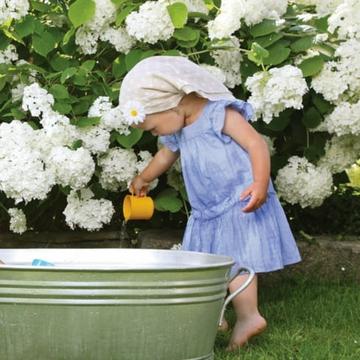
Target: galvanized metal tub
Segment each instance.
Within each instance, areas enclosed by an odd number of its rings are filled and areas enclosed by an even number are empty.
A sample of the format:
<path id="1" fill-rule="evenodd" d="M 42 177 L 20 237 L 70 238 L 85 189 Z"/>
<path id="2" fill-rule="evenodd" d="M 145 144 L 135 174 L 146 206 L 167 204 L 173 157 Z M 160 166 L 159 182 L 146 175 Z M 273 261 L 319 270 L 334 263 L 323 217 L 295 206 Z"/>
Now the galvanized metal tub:
<path id="1" fill-rule="evenodd" d="M 0 360 L 188 360 L 213 359 L 213 347 L 219 321 L 230 298 L 223 302 L 229 280 L 229 270 L 234 261 L 230 257 L 201 253 L 171 250 L 129 249 L 1 249 L 0 258 L 6 265 L 0 264 Z M 40 258 L 55 264 L 55 266 L 30 266 L 34 258 Z M 250 275 L 247 281 L 233 296 L 243 290 L 250 282 L 254 274 L 248 269 Z"/>

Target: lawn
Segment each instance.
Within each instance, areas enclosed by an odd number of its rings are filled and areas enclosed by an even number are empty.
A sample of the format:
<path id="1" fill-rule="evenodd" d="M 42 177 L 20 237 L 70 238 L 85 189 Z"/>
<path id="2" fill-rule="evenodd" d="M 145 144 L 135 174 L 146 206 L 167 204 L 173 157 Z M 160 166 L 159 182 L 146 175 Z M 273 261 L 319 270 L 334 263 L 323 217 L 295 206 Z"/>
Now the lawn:
<path id="1" fill-rule="evenodd" d="M 250 341 L 246 347 L 235 353 L 229 354 L 224 351 L 230 337 L 230 333 L 218 334 L 215 345 L 215 360 L 232 360 L 236 359 L 247 360 L 292 360 L 321 360 L 360 359 L 360 285 L 353 281 L 342 284 L 338 281 L 332 282 L 305 278 L 300 276 L 274 280 L 267 275 L 259 280 L 259 296 L 260 310 L 268 322 L 268 329 L 264 333 Z M 227 313 L 227 318 L 232 324 L 235 320 L 233 309 L 231 307 Z"/>

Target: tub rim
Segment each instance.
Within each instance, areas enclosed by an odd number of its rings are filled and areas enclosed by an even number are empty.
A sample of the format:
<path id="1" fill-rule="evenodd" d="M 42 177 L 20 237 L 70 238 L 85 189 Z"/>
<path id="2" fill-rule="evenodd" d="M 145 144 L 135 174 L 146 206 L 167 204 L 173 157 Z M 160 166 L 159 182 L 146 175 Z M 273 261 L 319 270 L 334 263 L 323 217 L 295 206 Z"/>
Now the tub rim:
<path id="1" fill-rule="evenodd" d="M 199 270 L 230 267 L 236 263 L 231 256 L 221 255 L 203 252 L 180 250 L 162 249 L 153 249 L 113 248 L 2 248 L 0 251 L 0 260 L 1 258 L 1 253 L 14 251 L 16 252 L 30 250 L 35 252 L 39 250 L 54 251 L 63 251 L 67 252 L 78 251 L 90 251 L 95 252 L 99 250 L 109 252 L 116 250 L 118 251 L 137 252 L 159 253 L 159 252 L 171 254 L 190 254 L 210 258 L 219 258 L 219 262 L 211 264 L 203 264 L 195 265 L 191 264 L 183 265 L 174 263 L 174 265 L 163 267 L 156 267 L 155 265 L 149 266 L 148 264 L 142 267 L 118 265 L 105 266 L 103 265 L 89 266 L 88 264 L 75 266 L 62 266 L 58 265 L 52 266 L 40 266 L 9 264 L 0 264 L 0 272 L 2 269 L 21 270 L 30 270 L 37 271 L 41 270 L 54 271 L 95 271 L 108 272 L 112 271 L 133 272 L 141 272 L 145 271 L 160 272 L 171 272 Z"/>

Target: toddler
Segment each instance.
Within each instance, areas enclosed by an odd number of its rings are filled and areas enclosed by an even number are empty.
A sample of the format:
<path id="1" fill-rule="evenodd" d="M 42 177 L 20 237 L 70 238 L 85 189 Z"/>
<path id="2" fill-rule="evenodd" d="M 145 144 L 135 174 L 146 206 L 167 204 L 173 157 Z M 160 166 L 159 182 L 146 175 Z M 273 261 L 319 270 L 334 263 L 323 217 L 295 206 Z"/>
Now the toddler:
<path id="1" fill-rule="evenodd" d="M 238 270 L 244 266 L 252 268 L 256 273 L 273 271 L 302 260 L 285 215 L 274 189 L 270 176 L 270 158 L 267 145 L 263 138 L 248 122 L 252 116 L 251 104 L 238 99 L 215 77 L 203 68 L 182 56 L 152 56 L 141 61 L 128 72 L 121 85 L 119 103 L 129 124 L 156 134 L 163 145 L 146 168 L 131 181 L 130 190 L 138 196 L 144 196 L 148 190 L 149 183 L 170 168 L 180 155 L 183 176 L 191 208 L 191 213 L 183 236 L 182 250 L 195 251 L 231 256 L 235 262 L 231 270 L 230 293 L 234 292 L 246 279 L 248 275 L 238 274 Z M 232 351 L 244 345 L 251 337 L 260 333 L 266 328 L 266 320 L 259 314 L 257 299 L 257 276 L 242 293 L 234 297 L 233 304 L 237 318 L 227 350 Z M 228 325 L 225 321 L 221 329 L 226 330 Z"/>

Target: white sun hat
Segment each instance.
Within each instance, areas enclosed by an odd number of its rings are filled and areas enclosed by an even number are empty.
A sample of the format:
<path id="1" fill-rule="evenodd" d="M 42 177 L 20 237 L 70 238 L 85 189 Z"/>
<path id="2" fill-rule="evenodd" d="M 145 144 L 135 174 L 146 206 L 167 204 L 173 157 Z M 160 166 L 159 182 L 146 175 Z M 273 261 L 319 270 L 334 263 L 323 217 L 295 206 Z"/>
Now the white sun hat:
<path id="1" fill-rule="evenodd" d="M 120 108 L 123 112 L 125 119 L 129 125 L 137 124 L 143 121 L 146 115 L 171 109 L 177 106 L 184 95 L 195 91 L 200 96 L 214 101 L 223 99 L 232 100 L 236 99 L 228 88 L 223 84 L 213 75 L 204 68 L 194 63 L 186 57 L 180 56 L 165 56 L 159 55 L 149 57 L 142 60 L 133 67 L 126 75 L 123 80 L 120 88 L 119 103 Z"/>

